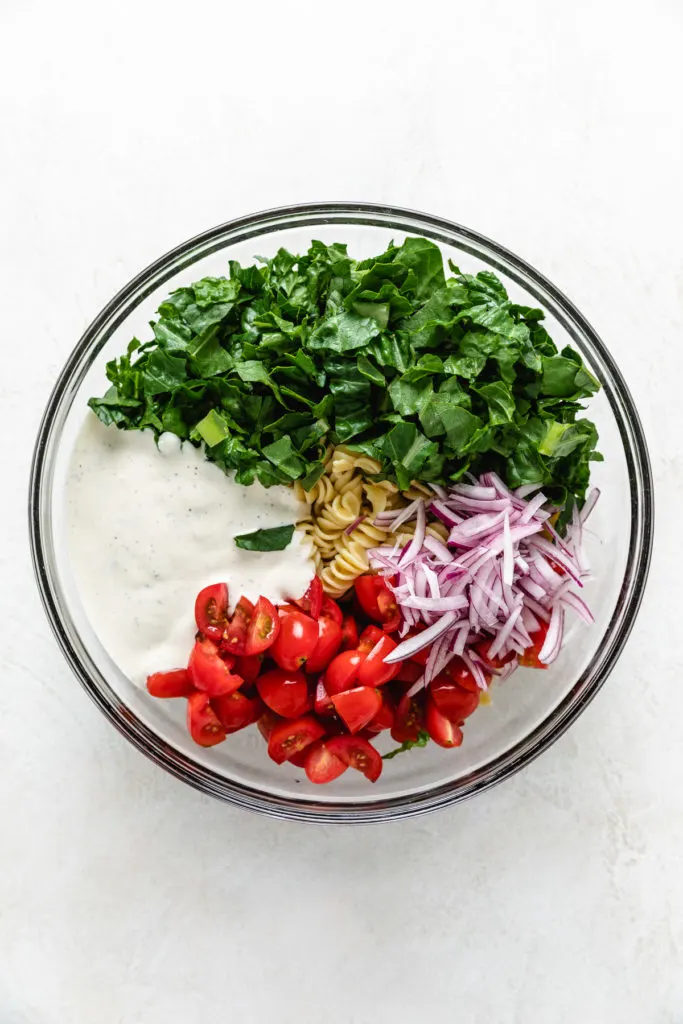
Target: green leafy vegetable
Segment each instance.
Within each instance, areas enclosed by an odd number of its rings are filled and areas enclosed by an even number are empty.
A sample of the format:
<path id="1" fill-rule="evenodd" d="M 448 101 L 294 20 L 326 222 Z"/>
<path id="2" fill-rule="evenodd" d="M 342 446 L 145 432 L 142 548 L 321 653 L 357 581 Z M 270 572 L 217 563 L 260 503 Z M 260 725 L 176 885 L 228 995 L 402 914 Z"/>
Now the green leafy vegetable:
<path id="1" fill-rule="evenodd" d="M 266 529 L 261 529 L 249 534 L 239 535 L 234 538 L 237 547 L 246 550 L 252 551 L 267 552 L 284 550 L 291 542 L 294 530 L 294 525 L 288 525 Z"/>
<path id="2" fill-rule="evenodd" d="M 409 740 L 405 741 L 398 747 L 384 755 L 382 759 L 386 760 L 391 759 L 398 755 L 415 747 L 424 747 L 428 744 L 430 739 L 429 735 L 426 731 L 420 730 L 417 740 Z"/>
<path id="3" fill-rule="evenodd" d="M 205 447 L 207 456 L 245 485 L 257 480 L 267 486 L 299 480 L 310 489 L 322 473 L 325 445 L 344 443 L 381 461 L 381 476 L 407 487 L 414 478 L 447 485 L 468 472 L 498 471 L 510 486 L 540 482 L 560 505 L 583 500 L 598 439 L 594 424 L 583 416 L 584 404 L 600 386 L 570 346 L 559 352 L 542 324 L 543 311 L 512 303 L 501 281 L 489 270 L 467 275 L 451 264 L 447 278 L 439 248 L 426 238 L 409 238 L 360 263 L 349 258 L 345 245 L 314 241 L 301 257 L 283 250 L 249 268 L 231 261 L 228 277 L 208 277 L 173 292 L 160 306 L 150 342 L 132 341 L 125 354 L 107 365 L 108 391 L 88 404 L 104 423 L 123 429 L 166 431 Z"/>

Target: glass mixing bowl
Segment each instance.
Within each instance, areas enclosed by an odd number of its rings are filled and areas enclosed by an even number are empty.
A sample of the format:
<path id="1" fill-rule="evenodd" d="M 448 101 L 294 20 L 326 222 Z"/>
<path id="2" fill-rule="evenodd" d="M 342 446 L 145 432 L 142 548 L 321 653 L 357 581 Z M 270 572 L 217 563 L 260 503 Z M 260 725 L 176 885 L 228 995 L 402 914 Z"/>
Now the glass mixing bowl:
<path id="1" fill-rule="evenodd" d="M 361 204 L 331 203 L 276 209 L 237 220 L 205 232 L 166 254 L 125 286 L 97 316 L 69 356 L 46 408 L 35 449 L 30 490 L 30 525 L 34 564 L 42 599 L 60 646 L 81 683 L 109 720 L 152 760 L 195 788 L 240 806 L 275 816 L 318 822 L 371 822 L 423 813 L 479 793 L 525 766 L 563 733 L 592 699 L 616 662 L 635 620 L 648 571 L 653 529 L 652 481 L 645 440 L 634 404 L 616 364 L 599 337 L 572 303 L 536 270 L 498 244 L 454 223 L 411 211 Z M 64 530 L 64 490 L 72 444 L 85 414 L 87 397 L 103 392 L 105 361 L 122 352 L 132 337 L 148 338 L 150 320 L 167 292 L 204 276 L 226 274 L 229 258 L 249 264 L 255 255 L 272 256 L 281 245 L 294 252 L 304 251 L 313 239 L 347 242 L 351 256 L 364 258 L 382 251 L 392 239 L 399 242 L 408 234 L 430 238 L 465 272 L 490 267 L 504 280 L 513 301 L 544 308 L 548 330 L 560 348 L 571 342 L 603 386 L 589 408 L 597 424 L 605 462 L 594 464 L 593 481 L 603 492 L 587 529 L 588 553 L 595 577 L 587 586 L 587 598 L 597 618 L 592 628 L 572 624 L 561 657 L 545 672 L 521 669 L 492 691 L 492 701 L 468 720 L 463 747 L 448 751 L 431 744 L 385 763 L 383 774 L 374 786 L 353 770 L 326 788 L 311 786 L 301 769 L 273 764 L 256 729 L 246 730 L 207 751 L 193 744 L 185 730 L 182 701 L 157 701 L 132 685 L 105 653 L 86 618 L 71 575 Z"/>

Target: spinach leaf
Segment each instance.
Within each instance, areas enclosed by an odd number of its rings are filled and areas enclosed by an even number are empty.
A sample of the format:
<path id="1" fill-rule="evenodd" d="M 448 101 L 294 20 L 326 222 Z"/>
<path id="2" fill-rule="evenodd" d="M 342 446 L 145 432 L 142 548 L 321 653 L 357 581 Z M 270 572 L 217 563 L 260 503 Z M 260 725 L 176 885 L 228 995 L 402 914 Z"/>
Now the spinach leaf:
<path id="1" fill-rule="evenodd" d="M 253 533 L 235 536 L 234 540 L 237 547 L 244 550 L 264 552 L 279 551 L 284 550 L 292 540 L 294 529 L 292 524 L 273 528 L 256 530 Z"/>

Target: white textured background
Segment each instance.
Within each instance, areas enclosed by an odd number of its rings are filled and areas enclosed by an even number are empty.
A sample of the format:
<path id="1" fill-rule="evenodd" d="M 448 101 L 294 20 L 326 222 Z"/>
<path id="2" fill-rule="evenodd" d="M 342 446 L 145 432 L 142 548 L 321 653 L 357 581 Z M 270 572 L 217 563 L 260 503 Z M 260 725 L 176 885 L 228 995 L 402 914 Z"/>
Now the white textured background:
<path id="1" fill-rule="evenodd" d="M 475 1024 L 679 1024 L 683 1019 L 683 680 L 680 672 L 683 323 L 682 0 L 579 0 L 571 4 L 534 0 L 431 3 L 179 3 L 0 0 L 0 525 L 0 1024 L 212 1024 L 218 1022 L 397 1024 L 435 1019 Z M 120 286 L 156 256 L 198 230 L 266 206 L 319 199 L 360 199 L 410 206 L 460 221 L 497 239 L 543 270 L 575 300 L 612 348 L 642 412 L 658 486 L 657 543 L 649 588 L 635 631 L 609 683 L 567 736 L 514 780 L 466 805 L 404 824 L 348 830 L 273 823 L 207 800 L 166 776 L 114 733 L 70 676 L 44 621 L 28 560 L 25 508 L 29 456 L 42 407 L 63 361 L 88 321 Z"/>

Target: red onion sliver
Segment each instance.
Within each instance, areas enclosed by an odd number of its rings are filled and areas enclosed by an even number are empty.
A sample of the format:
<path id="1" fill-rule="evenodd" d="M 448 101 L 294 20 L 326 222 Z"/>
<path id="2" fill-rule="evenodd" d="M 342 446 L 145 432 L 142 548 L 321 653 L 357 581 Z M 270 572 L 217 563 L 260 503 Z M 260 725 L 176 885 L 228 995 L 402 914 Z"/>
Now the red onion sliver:
<path id="1" fill-rule="evenodd" d="M 455 623 L 458 616 L 455 611 L 448 611 L 435 623 L 420 633 L 400 644 L 384 658 L 385 663 L 392 664 L 410 657 L 432 643 Z"/>

